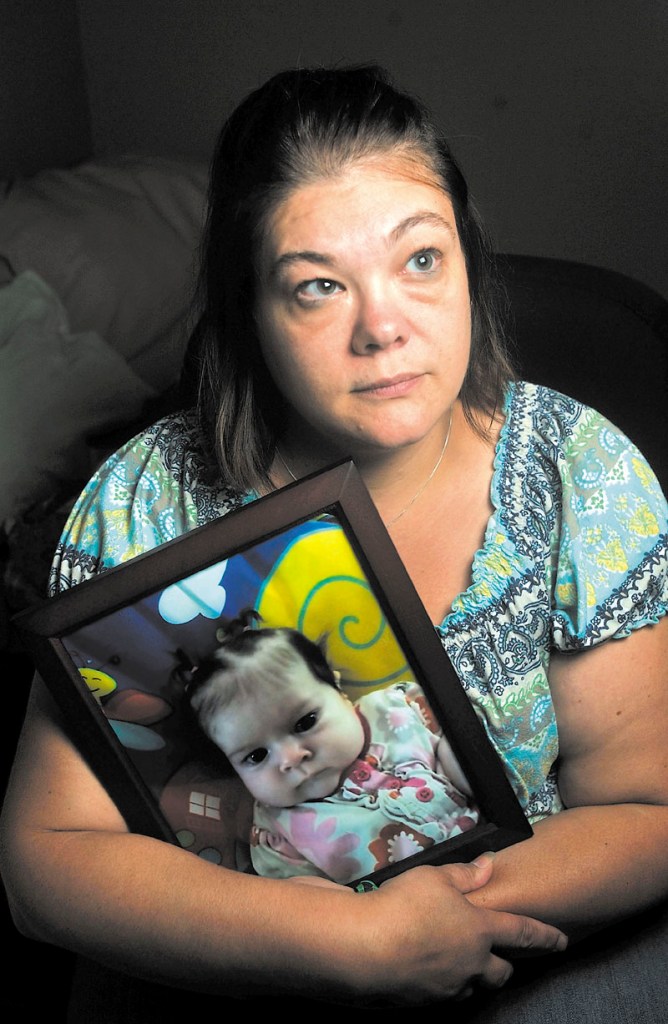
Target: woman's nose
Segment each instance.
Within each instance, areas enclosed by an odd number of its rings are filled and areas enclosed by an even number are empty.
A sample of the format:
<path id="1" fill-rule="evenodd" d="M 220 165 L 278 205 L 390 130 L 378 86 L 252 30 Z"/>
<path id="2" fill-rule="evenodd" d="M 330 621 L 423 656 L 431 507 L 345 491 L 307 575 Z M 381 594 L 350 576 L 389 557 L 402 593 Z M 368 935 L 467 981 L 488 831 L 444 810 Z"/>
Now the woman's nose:
<path id="1" fill-rule="evenodd" d="M 376 286 L 360 297 L 352 341 L 353 350 L 358 354 L 367 354 L 372 351 L 385 349 L 394 344 L 404 343 L 408 340 L 410 331 L 408 322 L 402 310 L 399 296 L 394 295 L 391 288 Z"/>
<path id="2" fill-rule="evenodd" d="M 286 772 L 298 767 L 304 762 L 311 758 L 311 754 L 307 747 L 296 739 L 292 739 L 285 742 L 282 746 L 280 754 L 280 767 L 281 771 Z"/>

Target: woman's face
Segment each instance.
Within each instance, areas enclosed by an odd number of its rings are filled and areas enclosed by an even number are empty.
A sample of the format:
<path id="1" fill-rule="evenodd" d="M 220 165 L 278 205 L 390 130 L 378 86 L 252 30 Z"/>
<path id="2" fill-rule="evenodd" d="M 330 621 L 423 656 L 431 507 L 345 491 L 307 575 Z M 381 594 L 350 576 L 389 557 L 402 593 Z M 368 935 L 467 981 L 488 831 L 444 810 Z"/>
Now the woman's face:
<path id="1" fill-rule="evenodd" d="M 436 429 L 442 432 L 445 416 L 459 393 L 466 372 L 470 348 L 470 305 L 465 261 L 457 233 L 453 208 L 449 198 L 408 156 L 392 156 L 381 167 L 380 159 L 353 164 L 338 176 L 303 186 L 288 196 L 269 216 L 264 244 L 259 255 L 259 286 L 256 312 L 262 352 L 269 371 L 292 412 L 287 432 L 310 439 L 324 452 L 363 455 L 414 444 Z"/>

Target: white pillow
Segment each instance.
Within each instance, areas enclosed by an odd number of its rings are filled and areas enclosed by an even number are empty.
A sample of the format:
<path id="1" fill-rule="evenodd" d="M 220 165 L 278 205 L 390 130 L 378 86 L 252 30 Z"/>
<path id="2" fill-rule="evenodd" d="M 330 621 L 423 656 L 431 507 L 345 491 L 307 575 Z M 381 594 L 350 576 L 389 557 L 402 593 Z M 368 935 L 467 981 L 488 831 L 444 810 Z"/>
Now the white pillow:
<path id="1" fill-rule="evenodd" d="M 33 504 L 49 496 L 62 481 L 84 481 L 90 474 L 89 454 L 85 435 L 131 420 L 139 415 L 144 404 L 155 393 L 96 332 L 70 332 L 67 314 L 57 295 L 35 272 L 22 273 L 0 291 L 0 522 L 14 519 Z"/>
<path id="2" fill-rule="evenodd" d="M 208 170 L 205 164 L 162 158 L 127 156 L 91 161 L 69 169 L 49 169 L 14 182 L 7 196 L 0 200 L 0 255 L 8 259 L 17 273 L 32 269 L 53 287 L 67 311 L 73 331 L 94 330 L 158 389 L 171 384 L 178 374 L 188 332 L 184 323 L 193 293 L 204 214 Z"/>

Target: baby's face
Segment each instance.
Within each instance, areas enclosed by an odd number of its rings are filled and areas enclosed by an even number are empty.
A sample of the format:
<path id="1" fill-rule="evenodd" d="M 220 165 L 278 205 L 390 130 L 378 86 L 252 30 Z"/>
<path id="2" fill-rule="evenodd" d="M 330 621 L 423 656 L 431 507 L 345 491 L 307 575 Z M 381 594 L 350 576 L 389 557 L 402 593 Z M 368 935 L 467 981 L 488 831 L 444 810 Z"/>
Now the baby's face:
<path id="1" fill-rule="evenodd" d="M 338 690 L 315 678 L 305 663 L 295 667 L 289 684 L 277 684 L 276 700 L 237 698 L 215 716 L 209 726 L 210 735 L 225 753 L 255 799 L 272 806 L 289 807 L 305 801 L 319 799 L 334 792 L 344 771 L 360 754 L 365 741 L 361 723 L 353 707 Z"/>

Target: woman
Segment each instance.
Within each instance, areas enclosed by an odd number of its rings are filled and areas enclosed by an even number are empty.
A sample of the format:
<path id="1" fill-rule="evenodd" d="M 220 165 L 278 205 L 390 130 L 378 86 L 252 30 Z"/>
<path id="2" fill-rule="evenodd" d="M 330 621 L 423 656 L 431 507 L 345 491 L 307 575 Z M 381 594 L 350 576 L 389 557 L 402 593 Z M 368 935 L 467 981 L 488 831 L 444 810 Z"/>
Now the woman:
<path id="1" fill-rule="evenodd" d="M 657 903 L 668 891 L 665 748 L 666 508 L 655 480 L 637 452 L 597 415 L 549 391 L 511 382 L 493 304 L 489 249 L 456 164 L 419 106 L 372 69 L 290 72 L 277 76 L 242 103 L 223 130 L 213 168 L 195 357 L 200 367 L 199 422 L 189 413 L 160 423 L 112 459 L 86 489 L 67 528 L 54 568 L 54 586 L 63 588 L 340 457 L 352 455 L 534 826 L 533 838 L 473 864 L 413 869 L 363 896 L 339 887 L 262 879 L 229 872 L 165 844 L 128 833 L 120 815 L 74 748 L 37 683 L 4 813 L 4 875 L 19 928 L 134 976 L 188 989 L 239 994 L 292 993 L 345 1002 L 383 999 L 396 1004 L 466 996 L 475 988 L 503 986 L 521 950 L 555 951 L 593 930 Z"/>

